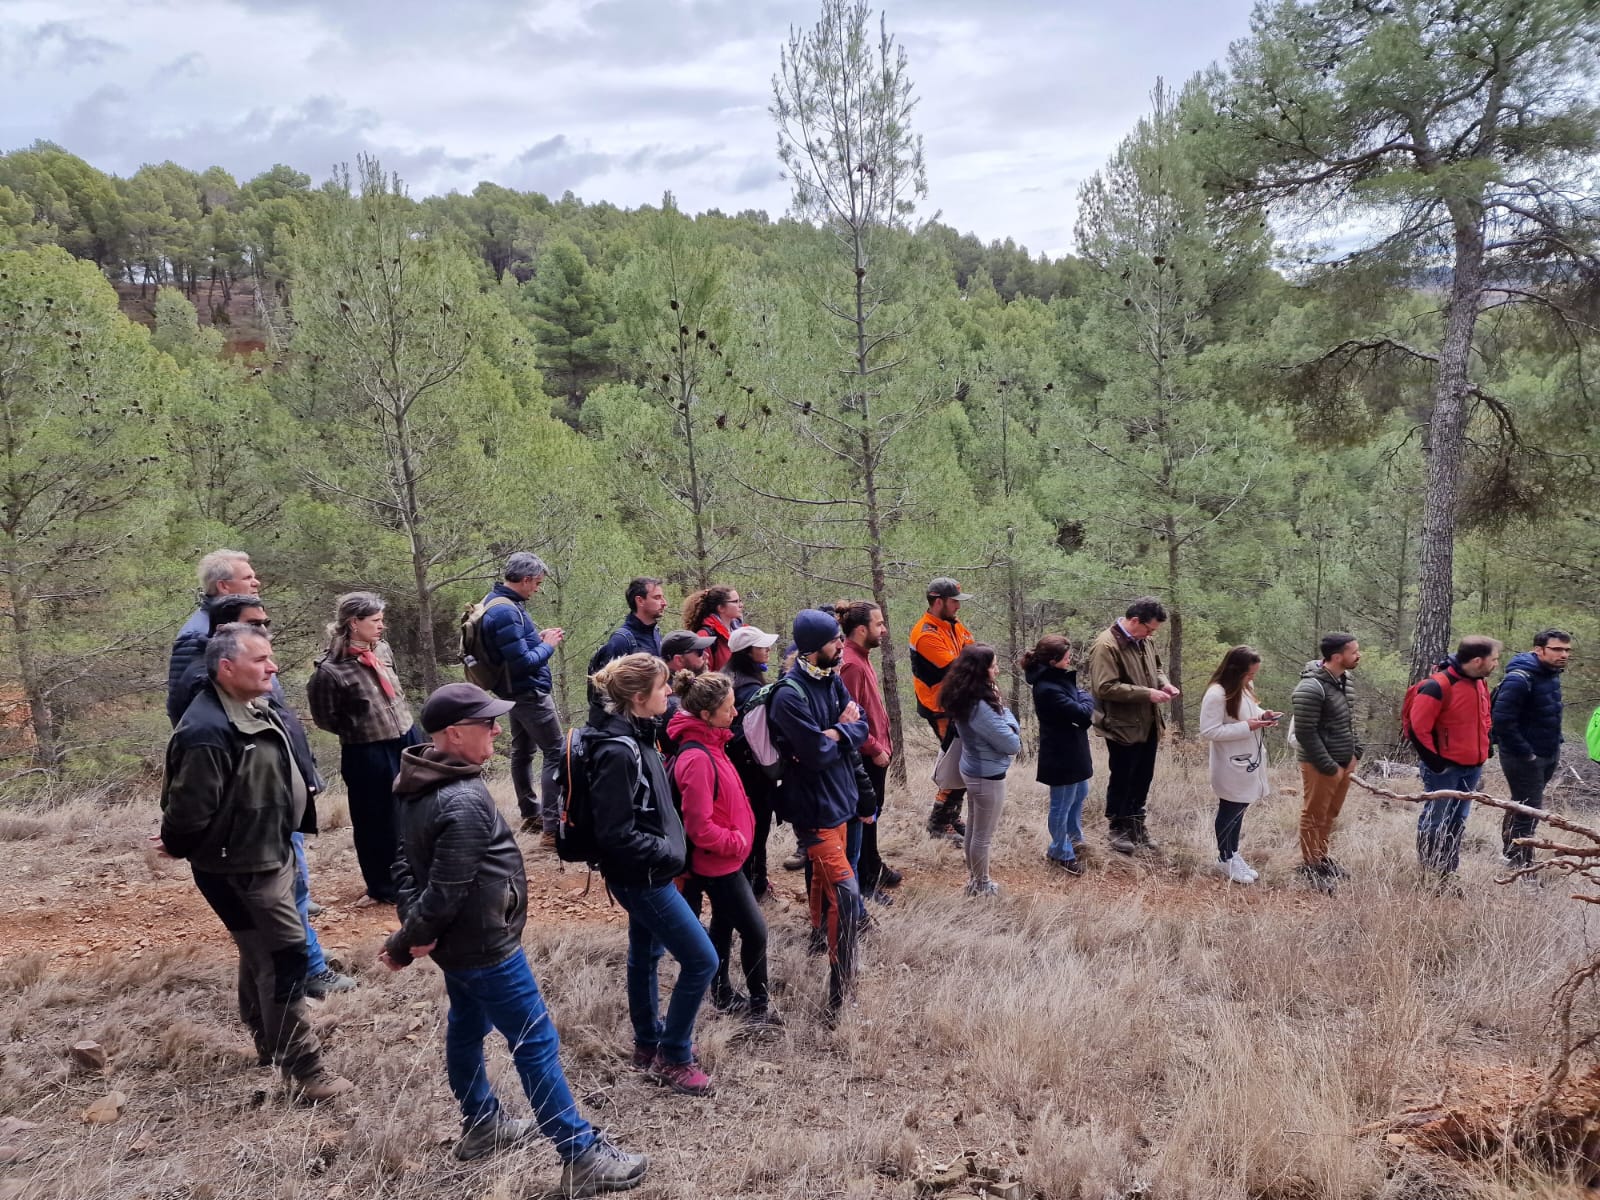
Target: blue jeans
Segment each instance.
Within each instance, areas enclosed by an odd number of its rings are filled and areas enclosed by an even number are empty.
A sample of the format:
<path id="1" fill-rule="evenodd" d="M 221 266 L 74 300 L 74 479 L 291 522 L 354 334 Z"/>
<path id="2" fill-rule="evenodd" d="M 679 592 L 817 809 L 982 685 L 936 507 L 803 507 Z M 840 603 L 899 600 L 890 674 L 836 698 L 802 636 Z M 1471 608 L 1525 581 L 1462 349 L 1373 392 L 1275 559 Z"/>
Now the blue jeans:
<path id="1" fill-rule="evenodd" d="M 1047 851 L 1048 857 L 1063 862 L 1075 861 L 1074 843 L 1083 841 L 1081 822 L 1082 808 L 1088 793 L 1090 781 L 1086 779 L 1073 784 L 1050 785 L 1049 792 L 1048 827 L 1051 841 Z"/>
<path id="2" fill-rule="evenodd" d="M 291 835 L 295 858 L 294 899 L 306 934 L 307 950 L 307 978 L 317 976 L 327 970 L 327 963 L 316 932 L 309 919 L 310 896 L 308 866 L 305 854 L 303 833 L 295 832 Z"/>
<path id="3" fill-rule="evenodd" d="M 654 1048 L 668 1064 L 691 1062 L 694 1025 L 699 1008 L 720 961 L 707 933 L 677 889 L 671 883 L 654 886 L 610 886 L 611 894 L 630 917 L 626 983 L 629 1007 L 637 1047 Z M 657 965 L 664 949 L 679 962 L 679 973 L 669 1001 L 664 1022 L 660 1017 Z"/>
<path id="4" fill-rule="evenodd" d="M 462 1107 L 464 1128 L 469 1129 L 494 1118 L 501 1108 L 488 1082 L 482 1044 L 493 1028 L 505 1035 L 520 1079 L 542 1134 L 553 1142 L 562 1161 L 569 1161 L 587 1150 L 597 1135 L 579 1113 L 559 1061 L 559 1038 L 521 947 L 510 956 L 495 967 L 443 972 L 450 1004 L 446 1033 L 446 1061 L 449 1086 Z"/>
<path id="5" fill-rule="evenodd" d="M 1417 831 L 1417 850 L 1419 861 L 1424 868 L 1444 873 L 1454 873 L 1459 867 L 1461 842 L 1472 804 L 1469 799 L 1441 799 L 1426 801 L 1419 816 Z M 1425 765 L 1420 768 L 1424 791 L 1449 790 L 1469 792 L 1478 790 L 1483 767 L 1451 767 L 1442 772 L 1434 772 Z"/>

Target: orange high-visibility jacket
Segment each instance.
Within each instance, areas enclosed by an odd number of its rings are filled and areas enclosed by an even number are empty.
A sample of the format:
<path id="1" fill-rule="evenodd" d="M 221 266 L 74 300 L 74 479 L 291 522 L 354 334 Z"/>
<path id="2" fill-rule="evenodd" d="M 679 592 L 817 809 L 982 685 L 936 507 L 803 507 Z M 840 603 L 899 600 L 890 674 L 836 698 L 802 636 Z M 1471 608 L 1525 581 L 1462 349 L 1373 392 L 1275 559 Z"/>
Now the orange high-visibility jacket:
<path id="1" fill-rule="evenodd" d="M 975 642 L 975 636 L 959 621 L 944 622 L 926 613 L 913 624 L 909 637 L 910 659 L 919 716 L 932 720 L 943 716 L 939 701 L 939 690 L 948 668 L 964 647 Z"/>

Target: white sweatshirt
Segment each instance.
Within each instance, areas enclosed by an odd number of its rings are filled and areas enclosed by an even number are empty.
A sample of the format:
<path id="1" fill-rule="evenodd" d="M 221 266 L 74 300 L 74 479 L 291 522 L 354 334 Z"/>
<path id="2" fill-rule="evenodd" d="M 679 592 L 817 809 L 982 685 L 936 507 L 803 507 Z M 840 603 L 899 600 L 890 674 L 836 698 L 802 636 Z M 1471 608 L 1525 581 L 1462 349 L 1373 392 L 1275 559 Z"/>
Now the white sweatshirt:
<path id="1" fill-rule="evenodd" d="M 1263 711 L 1248 687 L 1240 698 L 1238 719 L 1228 718 L 1224 691 L 1220 685 L 1213 684 L 1204 692 L 1199 715 L 1199 734 L 1209 745 L 1210 782 L 1214 793 L 1221 799 L 1239 803 L 1248 803 L 1264 798 L 1270 791 L 1263 732 L 1249 730 L 1248 720 L 1259 717 Z"/>

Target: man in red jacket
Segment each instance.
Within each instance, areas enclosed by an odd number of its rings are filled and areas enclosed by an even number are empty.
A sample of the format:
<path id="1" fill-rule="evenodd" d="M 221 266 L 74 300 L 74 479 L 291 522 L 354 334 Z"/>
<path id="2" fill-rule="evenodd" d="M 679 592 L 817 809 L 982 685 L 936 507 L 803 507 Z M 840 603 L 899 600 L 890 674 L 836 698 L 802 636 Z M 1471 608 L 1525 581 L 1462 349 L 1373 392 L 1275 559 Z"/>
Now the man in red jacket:
<path id="1" fill-rule="evenodd" d="M 1490 749 L 1490 703 L 1486 680 L 1498 666 L 1501 644 L 1489 637 L 1463 637 L 1454 656 L 1418 685 L 1410 701 L 1409 722 L 1411 737 L 1419 752 L 1424 791 L 1476 792 Z M 1423 869 L 1437 874 L 1439 888 L 1453 890 L 1464 829 L 1473 802 L 1467 799 L 1443 798 L 1425 802 L 1418 821 L 1417 852 Z"/>
<path id="2" fill-rule="evenodd" d="M 841 602 L 835 609 L 846 639 L 840 673 L 847 690 L 865 716 L 869 732 L 859 751 L 876 794 L 871 817 L 862 820 L 857 868 L 858 881 L 863 896 L 888 905 L 890 898 L 883 889 L 896 887 L 903 876 L 882 861 L 878 847 L 878 824 L 886 794 L 887 768 L 893 753 L 886 710 L 870 652 L 880 646 L 887 630 L 881 609 L 872 601 Z"/>

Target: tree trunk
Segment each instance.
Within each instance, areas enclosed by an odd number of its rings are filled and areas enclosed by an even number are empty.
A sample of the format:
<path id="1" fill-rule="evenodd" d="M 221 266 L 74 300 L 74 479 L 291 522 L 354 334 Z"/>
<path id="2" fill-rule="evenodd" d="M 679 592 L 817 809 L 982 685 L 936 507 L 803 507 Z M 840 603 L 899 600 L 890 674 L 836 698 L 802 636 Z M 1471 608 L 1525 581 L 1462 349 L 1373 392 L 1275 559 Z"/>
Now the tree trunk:
<path id="1" fill-rule="evenodd" d="M 437 652 L 433 625 L 432 594 L 429 582 L 430 565 L 422 525 L 423 519 L 417 495 L 417 471 L 409 440 L 407 421 L 399 405 L 395 411 L 396 448 L 404 501 L 403 519 L 409 543 L 416 591 L 417 615 L 417 639 L 421 661 L 418 668 L 424 696 L 431 694 L 439 682 Z"/>
<path id="2" fill-rule="evenodd" d="M 1449 650 L 1454 592 L 1453 561 L 1459 490 L 1468 416 L 1469 360 L 1480 302 L 1484 239 L 1476 213 L 1455 214 L 1454 265 L 1445 333 L 1439 356 L 1432 411 L 1422 449 L 1426 473 L 1424 506 L 1420 544 L 1419 595 L 1410 659 L 1410 678 L 1413 682 L 1430 673 Z"/>
<path id="3" fill-rule="evenodd" d="M 1173 685 L 1183 691 L 1183 616 L 1179 590 L 1181 579 L 1181 547 L 1178 542 L 1176 520 L 1170 511 L 1164 518 L 1167 544 L 1167 586 L 1170 608 L 1167 674 Z M 1175 732 L 1180 735 L 1186 734 L 1185 709 L 1185 697 L 1181 695 L 1170 704 L 1172 724 Z"/>
<path id="4" fill-rule="evenodd" d="M 53 772 L 63 764 L 65 755 L 60 743 L 59 734 L 35 654 L 28 599 L 24 596 L 13 593 L 11 601 L 14 645 L 19 677 L 24 699 L 28 707 L 28 721 L 34 736 L 33 758 L 35 765 Z M 19 578 L 18 572 L 8 572 L 12 579 Z"/>
<path id="5" fill-rule="evenodd" d="M 680 332 L 679 380 L 680 412 L 684 430 L 689 478 L 691 515 L 693 520 L 695 543 L 695 569 L 696 587 L 702 589 L 711 586 L 708 567 L 708 555 L 705 532 L 704 507 L 699 475 L 691 409 L 693 390 L 683 359 L 682 346 L 683 336 Z"/>

